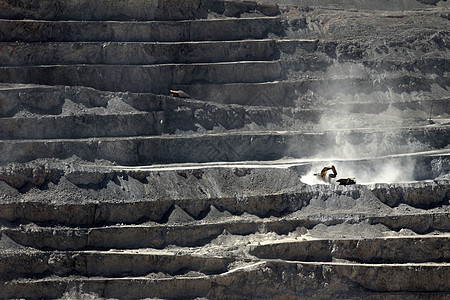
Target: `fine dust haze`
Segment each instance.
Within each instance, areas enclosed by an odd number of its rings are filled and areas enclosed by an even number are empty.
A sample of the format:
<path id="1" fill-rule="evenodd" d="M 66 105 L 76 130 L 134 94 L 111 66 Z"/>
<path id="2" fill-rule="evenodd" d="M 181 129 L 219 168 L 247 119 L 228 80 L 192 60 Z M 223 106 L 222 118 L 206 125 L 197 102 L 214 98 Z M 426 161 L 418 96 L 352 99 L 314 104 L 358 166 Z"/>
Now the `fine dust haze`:
<path id="1" fill-rule="evenodd" d="M 327 109 L 320 119 L 319 130 L 328 133 L 325 147 L 315 151 L 316 155 L 309 158 L 323 162 L 319 164 L 313 164 L 309 173 L 301 178 L 302 182 L 309 184 L 326 184 L 315 177 L 313 173 L 319 173 L 324 166 L 336 165 L 338 174 L 337 179 L 342 178 L 355 177 L 358 183 L 389 183 L 414 181 L 415 158 L 403 157 L 395 159 L 390 156 L 428 150 L 428 146 L 419 142 L 406 133 L 409 125 L 416 120 L 423 120 L 427 118 L 424 111 L 400 110 L 391 104 L 410 101 L 405 93 L 399 94 L 388 89 L 366 94 L 356 86 L 347 86 L 340 80 L 338 85 L 323 87 L 320 91 L 320 95 L 331 95 L 331 99 L 324 100 L 331 103 L 333 109 Z M 326 78 L 338 79 L 351 77 L 355 79 L 372 80 L 374 86 L 388 80 L 384 75 L 370 73 L 360 64 L 346 64 L 334 64 L 328 70 Z"/>

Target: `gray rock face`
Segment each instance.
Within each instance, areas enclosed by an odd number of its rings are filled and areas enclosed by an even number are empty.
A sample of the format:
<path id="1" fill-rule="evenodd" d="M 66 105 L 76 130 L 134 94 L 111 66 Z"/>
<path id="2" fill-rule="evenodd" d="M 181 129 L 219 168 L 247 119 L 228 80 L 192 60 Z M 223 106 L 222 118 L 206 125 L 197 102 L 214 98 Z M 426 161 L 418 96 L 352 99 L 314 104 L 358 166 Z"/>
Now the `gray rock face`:
<path id="1" fill-rule="evenodd" d="M 270 2 L 193 0 L 185 1 L 66 1 L 0 0 L 0 298 L 13 299 L 207 298 L 298 299 L 370 298 L 445 299 L 450 298 L 449 115 L 449 12 L 448 1 L 361 1 L 295 0 Z M 337 167 L 337 178 L 356 178 L 357 184 L 346 186 L 324 183 L 313 174 L 332 164 Z M 168 90 L 184 90 L 191 98 L 170 97 Z"/>

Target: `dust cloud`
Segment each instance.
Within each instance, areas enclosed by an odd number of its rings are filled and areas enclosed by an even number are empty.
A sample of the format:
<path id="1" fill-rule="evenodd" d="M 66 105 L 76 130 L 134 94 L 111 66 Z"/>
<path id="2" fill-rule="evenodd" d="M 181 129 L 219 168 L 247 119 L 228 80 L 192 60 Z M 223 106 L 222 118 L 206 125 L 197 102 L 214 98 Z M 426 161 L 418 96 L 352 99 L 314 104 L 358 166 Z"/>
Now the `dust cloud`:
<path id="1" fill-rule="evenodd" d="M 385 159 L 393 155 L 429 150 L 429 147 L 415 140 L 413 136 L 406 133 L 414 120 L 426 119 L 426 115 L 423 111 L 401 110 L 393 106 L 397 101 L 408 102 L 408 95 L 396 93 L 386 86 L 377 92 L 367 94 L 354 83 L 360 80 L 372 82 L 374 87 L 381 85 L 388 79 L 385 74 L 374 74 L 369 71 L 361 64 L 353 64 L 349 63 L 341 64 L 336 63 L 327 70 L 326 78 L 334 79 L 330 82 L 338 82 L 320 88 L 318 97 L 328 95 L 329 99 L 324 100 L 331 103 L 331 108 L 327 108 L 322 116 L 318 125 L 318 129 L 326 133 L 326 146 L 315 150 L 316 155 L 310 158 L 322 163 L 313 164 L 310 171 L 305 175 L 301 177 L 301 181 L 307 184 L 327 184 L 317 178 L 313 173 L 319 173 L 324 166 L 336 165 L 338 173 L 337 179 L 342 178 L 355 177 L 357 183 L 367 184 L 372 183 L 389 183 L 414 181 L 415 158 L 407 157 Z M 339 80 L 343 78 L 352 78 L 352 80 Z"/>
<path id="2" fill-rule="evenodd" d="M 319 184 L 328 184 L 317 178 L 313 173 L 319 173 L 324 166 L 329 166 L 334 165 L 338 171 L 337 179 L 342 178 L 355 178 L 358 184 L 387 183 L 409 182 L 414 180 L 415 159 L 411 158 L 404 158 L 385 161 L 377 161 L 367 165 L 367 162 L 361 162 L 358 167 L 358 161 L 350 163 L 341 160 L 339 161 L 332 161 L 334 160 L 325 161 L 321 164 L 313 164 L 309 172 L 300 178 L 302 182 L 310 185 Z"/>

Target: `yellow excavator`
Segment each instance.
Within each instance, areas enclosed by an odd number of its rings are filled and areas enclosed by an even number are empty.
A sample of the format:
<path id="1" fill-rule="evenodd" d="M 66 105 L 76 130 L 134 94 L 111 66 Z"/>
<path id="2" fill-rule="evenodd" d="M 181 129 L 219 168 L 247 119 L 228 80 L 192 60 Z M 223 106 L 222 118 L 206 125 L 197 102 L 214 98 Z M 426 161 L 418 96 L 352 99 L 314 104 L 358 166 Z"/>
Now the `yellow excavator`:
<path id="1" fill-rule="evenodd" d="M 332 183 L 332 182 L 337 176 L 337 171 L 334 165 L 330 167 L 327 166 L 322 169 L 320 173 L 313 174 L 321 180 L 327 183 Z M 354 177 L 350 178 L 343 178 L 335 181 L 338 182 L 340 186 L 341 185 L 349 185 L 356 184 L 356 181 Z M 329 172 L 331 169 L 332 173 L 328 174 L 328 170 Z"/>

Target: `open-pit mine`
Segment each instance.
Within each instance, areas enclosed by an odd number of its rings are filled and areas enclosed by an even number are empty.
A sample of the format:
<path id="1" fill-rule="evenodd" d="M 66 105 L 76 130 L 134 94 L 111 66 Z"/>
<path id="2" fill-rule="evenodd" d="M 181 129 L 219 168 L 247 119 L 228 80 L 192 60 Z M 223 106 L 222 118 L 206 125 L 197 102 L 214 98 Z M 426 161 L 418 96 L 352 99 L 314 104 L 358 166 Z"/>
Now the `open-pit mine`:
<path id="1" fill-rule="evenodd" d="M 205 0 L 0 0 L 0 299 L 450 299 L 450 0 L 282 0 L 274 2 Z"/>

